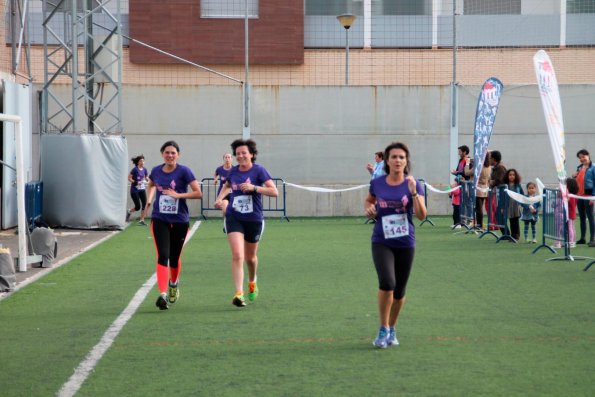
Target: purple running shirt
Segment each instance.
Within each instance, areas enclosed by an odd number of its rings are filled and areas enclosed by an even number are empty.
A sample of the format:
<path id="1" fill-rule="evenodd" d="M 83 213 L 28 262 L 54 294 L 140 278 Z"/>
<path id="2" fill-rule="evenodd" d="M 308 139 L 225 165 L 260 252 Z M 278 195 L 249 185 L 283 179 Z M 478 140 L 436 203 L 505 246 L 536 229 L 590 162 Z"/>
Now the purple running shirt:
<path id="1" fill-rule="evenodd" d="M 227 183 L 229 183 L 231 188 L 231 193 L 230 204 L 227 208 L 226 214 L 231 214 L 237 219 L 243 221 L 260 221 L 264 219 L 262 208 L 262 194 L 253 192 L 243 193 L 240 189 L 239 185 L 246 182 L 254 185 L 258 187 L 262 186 L 265 182 L 272 179 L 267 170 L 263 167 L 257 164 L 253 164 L 251 168 L 247 171 L 240 171 L 238 166 L 233 166 L 228 175 Z"/>
<path id="2" fill-rule="evenodd" d="M 376 205 L 377 215 L 371 239 L 373 243 L 379 243 L 394 248 L 411 248 L 415 247 L 415 230 L 413 222 L 413 200 L 409 190 L 407 180 L 396 186 L 391 186 L 387 184 L 386 177 L 380 177 L 371 180 L 369 190 L 370 194 L 376 198 Z M 420 182 L 416 180 L 416 189 L 418 194 L 423 194 L 423 189 Z"/>
<path id="3" fill-rule="evenodd" d="M 141 191 L 145 190 L 146 186 L 146 182 L 145 179 L 148 174 L 147 168 L 139 169 L 138 167 L 134 167 L 129 174 L 132 176 L 133 181 L 131 185 L 131 192 L 135 193 Z"/>
<path id="4" fill-rule="evenodd" d="M 216 169 L 215 174 L 219 177 L 219 181 L 216 195 L 218 196 L 227 179 L 228 175 L 231 170 L 231 167 L 228 171 L 222 166 L 220 166 Z"/>
<path id="5" fill-rule="evenodd" d="M 170 188 L 179 193 L 186 193 L 191 182 L 197 179 L 188 167 L 178 164 L 172 172 L 168 173 L 163 171 L 163 164 L 153 168 L 149 177 L 156 187 L 156 197 L 153 205 L 152 218 L 158 219 L 168 223 L 185 223 L 189 222 L 189 211 L 186 203 L 186 199 L 182 198 L 178 199 L 162 194 L 162 190 Z"/>

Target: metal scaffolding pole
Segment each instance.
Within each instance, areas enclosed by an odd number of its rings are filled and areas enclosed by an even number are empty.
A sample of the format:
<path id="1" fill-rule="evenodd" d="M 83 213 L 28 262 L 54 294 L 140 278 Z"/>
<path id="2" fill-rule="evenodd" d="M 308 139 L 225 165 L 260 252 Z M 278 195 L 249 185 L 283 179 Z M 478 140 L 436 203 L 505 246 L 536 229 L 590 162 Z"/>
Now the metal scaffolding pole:
<path id="1" fill-rule="evenodd" d="M 121 97 L 122 45 L 120 19 L 120 0 L 61 0 L 57 2 L 43 1 L 44 71 L 44 84 L 42 92 L 41 132 L 118 134 L 122 134 L 122 101 Z M 64 91 L 65 80 L 69 81 L 71 90 L 68 96 Z M 95 20 L 99 20 L 103 23 L 101 29 L 96 28 Z M 85 58 L 79 61 L 80 56 Z"/>

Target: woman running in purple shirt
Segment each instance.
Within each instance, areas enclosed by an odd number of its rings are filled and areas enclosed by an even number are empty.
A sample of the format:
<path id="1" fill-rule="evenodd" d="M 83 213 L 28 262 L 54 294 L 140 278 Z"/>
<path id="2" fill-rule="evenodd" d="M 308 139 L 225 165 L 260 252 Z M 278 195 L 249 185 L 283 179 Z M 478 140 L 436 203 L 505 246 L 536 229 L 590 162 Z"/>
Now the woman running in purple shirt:
<path id="1" fill-rule="evenodd" d="M 238 165 L 231 168 L 224 186 L 216 198 L 215 208 L 222 208 L 225 197 L 230 193 L 230 197 L 225 216 L 225 227 L 232 254 L 232 273 L 235 289 L 235 293 L 232 302 L 235 306 L 242 307 L 246 306 L 243 290 L 244 274 L 244 260 L 248 270 L 248 299 L 253 302 L 258 295 L 257 278 L 258 259 L 257 254 L 258 246 L 264 230 L 264 219 L 262 207 L 262 196 L 277 197 L 278 191 L 270 175 L 265 168 L 255 163 L 258 152 L 254 140 L 236 140 L 231 145 Z"/>
<path id="2" fill-rule="evenodd" d="M 427 212 L 424 201 L 422 185 L 410 175 L 410 159 L 408 147 L 404 143 L 396 142 L 388 145 L 384 152 L 386 176 L 374 179 L 370 183 L 369 193 L 364 204 L 365 213 L 371 219 L 376 219 L 372 235 L 372 255 L 378 278 L 379 287 L 378 294 L 378 301 L 380 326 L 378 335 L 372 344 L 380 348 L 399 344 L 396 329 L 397 320 L 405 302 L 405 291 L 413 262 L 415 247 L 415 231 L 413 221 L 413 212 L 419 220 L 425 219 Z"/>
<path id="3" fill-rule="evenodd" d="M 232 167 L 232 155 L 229 153 L 225 153 L 223 156 L 223 164 L 216 169 L 214 177 L 214 181 L 215 185 L 219 185 L 217 189 L 217 196 L 225 184 L 228 175 Z M 225 215 L 226 209 L 229 202 L 229 195 L 224 197 L 222 201 L 222 205 L 221 210 L 224 217 Z"/>
<path id="4" fill-rule="evenodd" d="M 147 211 L 151 203 L 152 199 L 156 195 L 151 218 L 151 231 L 155 244 L 157 255 L 156 274 L 159 294 L 155 305 L 161 310 L 165 310 L 179 298 L 179 276 L 181 268 L 181 254 L 189 227 L 189 211 L 186 203 L 186 199 L 199 199 L 203 196 L 199 184 L 190 168 L 177 163 L 180 153 L 178 144 L 173 141 L 168 141 L 162 145 L 160 150 L 165 163 L 153 168 L 149 177 Z"/>
<path id="5" fill-rule="evenodd" d="M 126 214 L 126 221 L 128 222 L 132 213 L 136 211 L 140 211 L 140 218 L 138 224 L 145 226 L 144 217 L 144 210 L 146 206 L 147 198 L 145 189 L 148 181 L 148 170 L 144 167 L 145 163 L 145 159 L 143 154 L 132 158 L 131 160 L 135 166 L 128 175 L 128 181 L 131 183 L 130 194 L 135 207 L 129 209 Z"/>

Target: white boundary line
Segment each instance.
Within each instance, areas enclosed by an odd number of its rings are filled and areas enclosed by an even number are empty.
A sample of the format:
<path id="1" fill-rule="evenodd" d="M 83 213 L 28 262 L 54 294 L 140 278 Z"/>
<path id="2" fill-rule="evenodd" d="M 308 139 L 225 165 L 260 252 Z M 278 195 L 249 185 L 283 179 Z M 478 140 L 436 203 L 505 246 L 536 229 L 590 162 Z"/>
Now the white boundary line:
<path id="1" fill-rule="evenodd" d="M 81 362 L 67 382 L 63 384 L 61 388 L 56 395 L 59 397 L 69 397 L 74 396 L 105 353 L 113 343 L 120 332 L 136 311 L 156 282 L 156 273 L 153 274 L 136 293 L 126 308 L 110 326 L 99 341 L 87 355 L 83 361 Z M 202 222 L 197 220 L 192 227 L 185 240 L 185 244 L 190 240 Z"/>
<path id="2" fill-rule="evenodd" d="M 68 257 L 62 259 L 54 264 L 50 267 L 41 269 L 40 271 L 18 283 L 14 290 L 10 291 L 11 292 L 0 293 L 0 301 L 10 296 L 24 287 L 33 282 L 38 280 L 51 272 L 67 263 L 77 257 L 93 248 L 109 239 L 121 231 L 113 231 L 99 240 L 91 244 L 80 251 Z"/>

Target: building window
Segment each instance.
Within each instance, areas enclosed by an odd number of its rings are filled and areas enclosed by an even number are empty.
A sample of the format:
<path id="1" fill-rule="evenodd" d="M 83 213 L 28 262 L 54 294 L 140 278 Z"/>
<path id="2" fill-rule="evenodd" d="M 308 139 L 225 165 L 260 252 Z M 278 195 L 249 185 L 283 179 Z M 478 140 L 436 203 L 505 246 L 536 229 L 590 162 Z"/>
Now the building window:
<path id="1" fill-rule="evenodd" d="M 380 0 L 376 2 L 381 4 L 382 15 L 431 15 L 432 11 L 432 0 L 403 0 L 399 1 L 389 0 Z"/>
<path id="2" fill-rule="evenodd" d="M 363 15 L 363 0 L 305 0 L 305 15 L 334 16 L 347 13 L 358 15 Z"/>
<path id="3" fill-rule="evenodd" d="M 521 0 L 464 0 L 464 15 L 521 15 Z"/>
<path id="4" fill-rule="evenodd" d="M 246 0 L 200 0 L 200 4 L 201 18 L 228 18 L 232 19 L 239 18 L 245 18 L 246 10 Z M 248 0 L 248 18 L 258 18 L 259 14 L 259 4 L 258 0 Z"/>
<path id="5" fill-rule="evenodd" d="M 595 13 L 595 0 L 567 0 L 567 14 L 591 14 Z"/>

